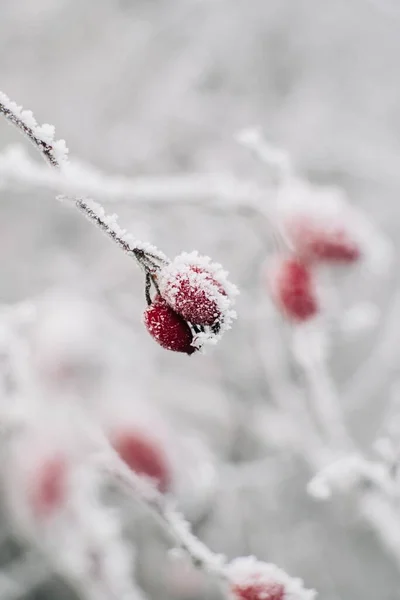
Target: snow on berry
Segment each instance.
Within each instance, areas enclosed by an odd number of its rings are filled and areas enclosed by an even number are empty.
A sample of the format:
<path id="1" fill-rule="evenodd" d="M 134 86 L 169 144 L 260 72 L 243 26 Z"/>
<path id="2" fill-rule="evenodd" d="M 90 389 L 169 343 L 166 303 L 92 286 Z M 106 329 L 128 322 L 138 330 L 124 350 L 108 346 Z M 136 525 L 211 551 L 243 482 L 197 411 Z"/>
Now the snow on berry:
<path id="1" fill-rule="evenodd" d="M 33 511 L 37 516 L 42 517 L 48 516 L 58 509 L 64 501 L 66 494 L 67 465 L 65 459 L 61 455 L 57 455 L 44 460 L 31 475 L 29 494 L 30 498 L 30 504 Z"/>
<path id="2" fill-rule="evenodd" d="M 235 315 L 232 309 L 233 299 L 238 290 L 227 279 L 227 274 L 219 264 L 212 263 L 208 257 L 199 256 L 197 252 L 183 253 L 175 258 L 170 264 L 162 268 L 158 276 L 158 283 L 161 294 L 168 304 L 186 320 L 196 325 L 211 326 L 217 323 L 230 324 Z"/>
<path id="3" fill-rule="evenodd" d="M 233 560 L 226 568 L 225 572 L 229 582 L 229 595 L 234 600 L 312 600 L 316 597 L 314 590 L 308 590 L 303 587 L 303 582 L 299 579 L 290 577 L 282 570 L 272 564 L 259 561 L 253 556 Z"/>
<path id="4" fill-rule="evenodd" d="M 171 483 L 171 473 L 167 458 L 161 447 L 155 440 L 150 438 L 146 433 L 139 430 L 127 430 L 114 433 L 111 437 L 111 442 L 115 450 L 123 461 L 128 465 L 130 469 L 140 475 L 144 475 L 154 480 L 160 492 L 165 493 L 169 490 Z"/>
<path id="5" fill-rule="evenodd" d="M 356 262 L 361 258 L 361 250 L 357 240 L 351 235 L 344 224 L 334 220 L 321 220 L 308 216 L 303 215 L 295 217 L 288 221 L 286 228 L 286 233 L 296 252 L 306 260 L 334 263 L 346 263 L 348 264 Z"/>
<path id="6" fill-rule="evenodd" d="M 303 322 L 317 315 L 319 311 L 319 305 L 317 297 L 316 288 L 312 272 L 307 264 L 295 257 L 284 257 L 276 260 L 269 273 L 269 282 L 272 296 L 278 307 L 289 319 L 298 322 Z"/>
<path id="7" fill-rule="evenodd" d="M 147 308 L 144 313 L 144 323 L 151 336 L 164 348 L 173 351 L 185 353 L 189 355 L 193 354 L 197 349 L 192 345 L 193 339 L 193 334 L 187 322 L 178 314 L 172 309 L 162 297 L 158 295 Z"/>

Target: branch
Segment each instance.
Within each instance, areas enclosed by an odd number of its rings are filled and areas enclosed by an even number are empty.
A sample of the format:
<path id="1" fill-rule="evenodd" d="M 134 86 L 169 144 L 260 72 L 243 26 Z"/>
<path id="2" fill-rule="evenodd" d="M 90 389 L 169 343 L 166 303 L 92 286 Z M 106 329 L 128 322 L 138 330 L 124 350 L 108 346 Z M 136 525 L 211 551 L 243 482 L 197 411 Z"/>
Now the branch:
<path id="1" fill-rule="evenodd" d="M 169 260 L 164 253 L 160 251 L 154 246 L 148 243 L 137 240 L 118 225 L 117 220 L 117 215 L 107 215 L 101 205 L 90 199 L 78 198 L 74 198 L 63 196 L 57 196 L 58 200 L 62 201 L 66 200 L 75 204 L 79 211 L 83 213 L 87 219 L 93 223 L 120 247 L 127 255 L 136 259 L 139 264 L 147 272 L 153 273 L 163 265 L 169 264 Z"/>
<path id="2" fill-rule="evenodd" d="M 66 164 L 68 151 L 64 140 L 54 141 L 54 127 L 46 124 L 39 127 L 31 111 L 25 111 L 0 91 L 0 114 L 3 114 L 10 124 L 14 125 L 17 129 L 29 139 L 49 165 L 61 171 Z M 169 262 L 165 255 L 149 244 L 136 241 L 117 225 L 115 215 L 106 218 L 103 208 L 92 201 L 79 198 L 74 200 L 75 206 L 106 233 L 127 253 L 135 258 L 145 271 L 153 272 L 161 265 Z"/>
<path id="3" fill-rule="evenodd" d="M 219 175 L 195 173 L 163 176 L 141 176 L 132 178 L 121 175 L 110 175 L 101 171 L 89 164 L 78 161 L 67 162 L 61 171 L 51 170 L 29 156 L 23 146 L 13 145 L 6 148 L 0 155 L 0 172 L 5 182 L 43 188 L 73 196 L 86 195 L 101 197 L 108 203 L 115 202 L 131 202 L 165 206 L 178 205 L 187 205 L 210 206 L 224 210 L 228 207 L 255 207 L 259 199 L 265 205 L 265 197 L 271 192 L 266 188 L 262 188 L 250 182 L 243 182 L 228 174 Z"/>
<path id="4" fill-rule="evenodd" d="M 108 479 L 117 483 L 132 496 L 146 506 L 162 525 L 167 532 L 175 541 L 181 550 L 187 554 L 194 566 L 205 572 L 212 573 L 224 581 L 226 577 L 224 568 L 226 564 L 226 558 L 222 555 L 215 554 L 205 545 L 192 534 L 189 523 L 178 513 L 174 511 L 164 496 L 160 494 L 154 486 L 128 468 L 118 455 L 107 452 L 106 455 L 101 454 L 96 462 L 98 469 L 104 473 Z"/>
<path id="5" fill-rule="evenodd" d="M 31 111 L 24 110 L 0 91 L 0 114 L 3 114 L 10 124 L 16 126 L 18 130 L 28 138 L 32 144 L 36 147 L 48 164 L 54 167 L 61 169 L 67 160 L 68 150 L 64 140 L 55 141 L 54 136 L 55 130 L 53 126 L 48 124 L 38 125 Z"/>

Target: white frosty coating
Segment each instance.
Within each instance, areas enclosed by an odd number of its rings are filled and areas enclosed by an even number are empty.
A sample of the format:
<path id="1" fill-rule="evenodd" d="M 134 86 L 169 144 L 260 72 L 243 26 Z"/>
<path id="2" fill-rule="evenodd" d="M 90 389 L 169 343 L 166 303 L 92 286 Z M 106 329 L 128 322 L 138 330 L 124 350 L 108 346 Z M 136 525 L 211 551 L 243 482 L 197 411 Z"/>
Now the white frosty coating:
<path id="1" fill-rule="evenodd" d="M 150 243 L 140 241 L 134 238 L 134 236 L 118 225 L 118 219 L 117 214 L 107 215 L 103 207 L 98 203 L 91 199 L 75 198 L 71 198 L 63 196 L 56 197 L 62 201 L 67 200 L 75 203 L 80 210 L 92 221 L 96 223 L 104 232 L 121 246 L 129 254 L 135 254 L 135 251 L 141 250 L 148 256 L 156 259 L 162 263 L 168 262 L 167 256 Z"/>
<path id="2" fill-rule="evenodd" d="M 203 332 L 196 334 L 193 344 L 198 350 L 204 345 L 217 343 L 225 331 L 231 328 L 232 322 L 236 317 L 236 313 L 232 308 L 235 298 L 239 292 L 236 286 L 229 282 L 227 273 L 220 264 L 211 262 L 209 257 L 199 255 L 197 251 L 189 253 L 184 252 L 179 255 L 169 264 L 161 269 L 157 277 L 161 295 L 174 309 L 176 296 L 180 288 L 182 278 L 189 281 L 190 287 L 195 290 L 200 289 L 204 292 L 206 298 L 215 303 L 216 309 L 215 320 L 221 326 L 217 335 L 211 331 Z M 200 267 L 205 272 L 195 272 L 192 267 Z M 221 287 L 216 286 L 213 280 Z"/>
<path id="3" fill-rule="evenodd" d="M 282 180 L 292 178 L 293 166 L 289 155 L 286 151 L 271 144 L 265 139 L 260 129 L 256 128 L 247 128 L 238 132 L 235 136 L 235 140 L 240 144 L 246 147 L 254 153 L 262 162 L 275 170 L 275 174 Z"/>
<path id="4" fill-rule="evenodd" d="M 310 481 L 307 487 L 308 493 L 316 499 L 324 500 L 329 498 L 334 490 L 343 492 L 352 489 L 363 481 L 367 481 L 374 484 L 380 489 L 390 495 L 393 491 L 392 484 L 387 472 L 386 466 L 378 462 L 370 461 L 357 454 L 353 454 L 344 457 L 334 462 L 323 469 Z"/>
<path id="5" fill-rule="evenodd" d="M 0 112 L 32 141 L 46 159 L 49 162 L 54 166 L 61 168 L 67 161 L 68 150 L 64 140 L 54 140 L 55 129 L 52 125 L 46 124 L 39 126 L 31 110 L 24 110 L 14 102 L 9 99 L 4 93 L 0 91 Z"/>
<path id="6" fill-rule="evenodd" d="M 284 589 L 284 600 L 313 600 L 316 596 L 316 591 L 304 588 L 302 579 L 291 577 L 284 571 L 273 564 L 259 561 L 252 556 L 235 559 L 225 567 L 225 572 L 227 576 L 229 583 L 234 586 L 241 586 L 245 587 L 253 585 L 277 583 L 283 585 Z M 232 590 L 229 591 L 232 598 L 236 597 Z M 258 596 L 262 600 L 262 592 Z M 264 600 L 268 600 L 267 593 Z"/>
<path id="7" fill-rule="evenodd" d="M 4 179 L 3 183 L 16 183 L 45 188 L 57 193 L 61 192 L 72 195 L 86 195 L 102 197 L 109 203 L 117 201 L 178 204 L 193 204 L 217 206 L 222 209 L 233 210 L 238 206 L 255 207 L 255 199 L 260 197 L 264 201 L 269 192 L 252 183 L 244 182 L 226 174 L 220 176 L 196 173 L 160 176 L 140 176 L 130 177 L 105 173 L 90 164 L 74 159 L 64 165 L 62 171 L 50 170 L 43 164 L 31 158 L 23 145 L 11 144 L 0 153 L 0 174 Z"/>

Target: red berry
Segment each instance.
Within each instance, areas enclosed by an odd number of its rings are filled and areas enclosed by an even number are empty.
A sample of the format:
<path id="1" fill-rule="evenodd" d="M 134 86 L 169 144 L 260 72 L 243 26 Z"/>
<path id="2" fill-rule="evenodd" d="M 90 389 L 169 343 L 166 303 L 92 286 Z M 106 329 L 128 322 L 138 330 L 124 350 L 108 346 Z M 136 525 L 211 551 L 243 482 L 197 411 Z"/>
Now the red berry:
<path id="1" fill-rule="evenodd" d="M 331 262 L 353 263 L 360 259 L 361 255 L 361 251 L 359 245 L 350 236 L 344 227 L 339 224 L 330 224 L 325 226 L 316 220 L 303 218 L 294 220 L 288 227 L 288 233 L 290 238 L 298 253 L 306 259 L 311 260 Z"/>
<path id="2" fill-rule="evenodd" d="M 149 307 L 144 311 L 144 323 L 151 336 L 164 348 L 173 351 L 187 353 L 189 356 L 197 350 L 192 346 L 193 336 L 191 329 L 184 319 L 171 308 L 161 296 L 157 296 Z"/>
<path id="3" fill-rule="evenodd" d="M 223 287 L 206 268 L 196 265 L 186 265 L 179 271 L 165 274 L 161 276 L 160 283 L 161 293 L 171 307 L 186 320 L 194 324 L 206 326 L 212 326 L 221 316 L 220 299 L 227 296 Z"/>
<path id="4" fill-rule="evenodd" d="M 31 501 L 34 512 L 40 516 L 47 516 L 59 507 L 62 503 L 65 497 L 66 491 L 66 485 L 67 465 L 62 456 L 50 458 L 43 463 L 35 474 L 35 479 L 32 486 L 31 493 Z"/>
<path id="5" fill-rule="evenodd" d="M 237 584 L 232 586 L 231 591 L 234 596 L 237 600 L 283 600 L 285 591 L 284 585 L 281 583 L 273 581 L 269 582 L 262 581 L 258 582 L 253 582 L 246 584 Z"/>
<path id="6" fill-rule="evenodd" d="M 155 441 L 148 438 L 142 433 L 138 431 L 126 431 L 114 437 L 113 446 L 120 457 L 129 467 L 133 471 L 140 475 L 145 475 L 154 479 L 160 492 L 164 493 L 168 491 L 171 481 L 170 469 L 165 456 L 161 448 L 157 445 Z"/>
<path id="7" fill-rule="evenodd" d="M 299 322 L 304 321 L 316 315 L 320 309 L 316 297 L 312 275 L 308 266 L 300 260 L 296 258 L 286 258 L 277 264 L 272 276 L 271 286 L 273 295 L 278 305 L 287 317 Z"/>

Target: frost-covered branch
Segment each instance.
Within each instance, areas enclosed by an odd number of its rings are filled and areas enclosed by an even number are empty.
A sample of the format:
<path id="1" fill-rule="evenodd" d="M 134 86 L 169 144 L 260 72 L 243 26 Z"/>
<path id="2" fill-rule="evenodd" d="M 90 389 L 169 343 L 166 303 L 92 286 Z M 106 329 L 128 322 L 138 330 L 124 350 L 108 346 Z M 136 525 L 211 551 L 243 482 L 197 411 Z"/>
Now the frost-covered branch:
<path id="1" fill-rule="evenodd" d="M 253 557 L 239 558 L 230 562 L 222 555 L 214 553 L 192 533 L 188 522 L 170 506 L 169 502 L 151 485 L 128 469 L 124 463 L 115 456 L 108 455 L 107 458 L 101 456 L 97 466 L 106 472 L 108 478 L 122 485 L 133 498 L 145 504 L 158 519 L 175 542 L 180 550 L 188 556 L 195 567 L 218 578 L 229 597 L 237 600 L 249 597 L 255 600 L 262 600 L 274 591 L 278 600 L 288 597 L 294 600 L 313 600 L 316 592 L 304 588 L 302 580 L 290 577 L 285 572 L 273 565 L 258 561 Z"/>
<path id="2" fill-rule="evenodd" d="M 176 205 L 195 205 L 224 210 L 237 207 L 256 208 L 256 199 L 262 199 L 263 205 L 270 192 L 267 188 L 261 188 L 251 182 L 243 182 L 228 174 L 220 175 L 195 173 L 164 176 L 143 176 L 129 177 L 121 175 L 110 175 L 99 170 L 88 164 L 73 160 L 63 165 L 62 170 L 49 170 L 46 166 L 31 158 L 24 148 L 18 144 L 7 147 L 0 155 L 0 187 L 9 185 L 43 189 L 47 189 L 57 194 L 61 192 L 66 195 L 75 196 L 89 195 L 102 198 L 104 202 L 132 203 L 170 207 Z"/>
<path id="3" fill-rule="evenodd" d="M 53 167 L 60 168 L 65 164 L 67 160 L 68 150 L 64 140 L 54 140 L 55 131 L 54 126 L 48 124 L 38 125 L 31 111 L 24 110 L 0 91 L 0 113 L 23 134 L 27 137 L 38 150 L 46 161 Z"/>
<path id="4" fill-rule="evenodd" d="M 101 205 L 90 199 L 80 198 L 71 198 L 64 196 L 58 196 L 58 199 L 62 201 L 66 200 L 72 203 L 93 223 L 98 227 L 121 248 L 129 256 L 133 256 L 146 272 L 155 273 L 160 266 L 168 264 L 170 262 L 166 255 L 160 251 L 153 245 L 137 240 L 130 234 L 119 226 L 117 220 L 117 215 L 107 215 Z"/>
<path id="5" fill-rule="evenodd" d="M 97 468 L 105 473 L 108 479 L 121 485 L 133 498 L 144 504 L 161 523 L 168 533 L 175 541 L 180 549 L 186 553 L 194 565 L 202 570 L 216 575 L 225 580 L 224 566 L 226 562 L 226 558 L 213 552 L 192 534 L 189 523 L 177 512 L 171 506 L 169 502 L 163 495 L 159 493 L 153 485 L 129 469 L 117 455 L 107 453 L 106 455 L 101 454 L 96 461 Z"/>
<path id="6" fill-rule="evenodd" d="M 229 329 L 236 314 L 232 309 L 234 298 L 238 291 L 227 279 L 227 274 L 218 263 L 211 263 L 209 257 L 200 257 L 195 253 L 183 253 L 170 263 L 166 256 L 148 243 L 138 242 L 118 226 L 115 215 L 107 216 L 101 206 L 91 200 L 78 197 L 73 200 L 75 206 L 92 222 L 111 238 L 130 256 L 134 256 L 145 272 L 145 296 L 148 306 L 143 319 L 147 330 L 157 343 L 166 349 L 190 355 L 202 349 L 205 344 L 216 344 L 224 332 Z M 66 159 L 66 151 L 61 155 L 59 148 L 60 144 L 54 141 L 54 128 L 38 126 L 30 111 L 24 111 L 3 94 L 0 97 L 2 112 L 6 118 L 31 140 L 42 155 L 53 167 L 60 168 Z M 152 284 L 156 292 L 154 300 L 149 292 Z M 164 285 L 164 293 L 160 293 L 159 283 Z"/>

